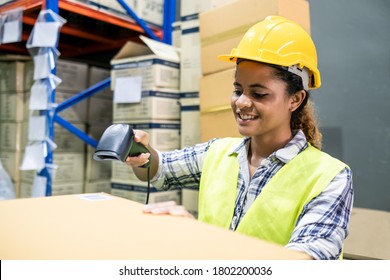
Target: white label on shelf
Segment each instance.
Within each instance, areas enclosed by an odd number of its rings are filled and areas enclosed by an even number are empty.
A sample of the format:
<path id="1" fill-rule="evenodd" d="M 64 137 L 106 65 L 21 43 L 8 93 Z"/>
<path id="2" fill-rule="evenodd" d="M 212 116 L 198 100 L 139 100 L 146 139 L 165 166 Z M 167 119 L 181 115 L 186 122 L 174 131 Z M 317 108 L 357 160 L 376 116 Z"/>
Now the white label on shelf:
<path id="1" fill-rule="evenodd" d="M 33 141 L 44 141 L 46 137 L 46 117 L 47 116 L 44 115 L 40 116 L 30 116 L 29 123 L 29 127 L 28 140 Z"/>
<path id="2" fill-rule="evenodd" d="M 3 30 L 2 44 L 3 43 L 9 43 L 16 42 L 20 41 L 21 23 L 22 22 L 16 21 L 12 21 L 4 23 Z"/>
<path id="3" fill-rule="evenodd" d="M 45 166 L 45 152 L 44 145 L 43 143 L 40 143 L 36 144 L 30 145 L 25 148 L 25 152 L 22 164 L 20 167 L 20 170 L 38 170 L 38 171 L 42 170 Z"/>
<path id="4" fill-rule="evenodd" d="M 59 23 L 55 22 L 36 22 L 34 28 L 34 32 L 32 40 L 32 46 L 35 47 L 56 47 L 60 25 Z"/>
<path id="5" fill-rule="evenodd" d="M 45 177 L 36 175 L 34 179 L 32 194 L 32 197 L 42 197 L 46 196 L 47 178 Z"/>
<path id="6" fill-rule="evenodd" d="M 34 61 L 34 75 L 33 79 L 36 80 L 42 79 L 46 78 L 50 76 L 51 72 L 49 61 L 49 54 L 45 53 L 46 54 L 38 55 L 37 55 L 33 57 Z"/>
<path id="7" fill-rule="evenodd" d="M 140 103 L 141 101 L 141 96 L 142 92 L 141 89 L 142 81 L 142 77 L 140 76 L 132 76 L 130 77 L 119 77 L 115 79 L 114 99 L 114 103 Z"/>
<path id="8" fill-rule="evenodd" d="M 49 94 L 47 85 L 44 83 L 40 82 L 36 81 L 31 88 L 31 93 L 29 107 L 30 110 L 44 110 L 48 109 L 48 94 Z"/>

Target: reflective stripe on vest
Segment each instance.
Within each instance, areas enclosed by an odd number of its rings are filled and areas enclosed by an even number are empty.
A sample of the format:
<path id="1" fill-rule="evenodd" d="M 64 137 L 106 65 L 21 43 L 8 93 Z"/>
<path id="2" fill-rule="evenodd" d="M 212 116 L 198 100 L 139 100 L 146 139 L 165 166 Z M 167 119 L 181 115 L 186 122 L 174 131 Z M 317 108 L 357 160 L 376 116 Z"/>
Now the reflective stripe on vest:
<path id="1" fill-rule="evenodd" d="M 309 145 L 309 147 L 297 155 L 280 169 L 266 185 L 242 219 L 237 229 L 238 232 L 282 245 L 286 245 L 290 238 L 298 218 L 306 204 L 321 193 L 328 185 L 334 177 L 346 167 L 344 163 Z M 200 184 L 198 218 L 202 221 L 228 229 L 232 220 L 237 192 L 237 185 L 239 169 L 237 154 L 228 154 L 243 140 L 239 138 L 224 138 L 216 141 L 211 145 L 205 157 Z"/>

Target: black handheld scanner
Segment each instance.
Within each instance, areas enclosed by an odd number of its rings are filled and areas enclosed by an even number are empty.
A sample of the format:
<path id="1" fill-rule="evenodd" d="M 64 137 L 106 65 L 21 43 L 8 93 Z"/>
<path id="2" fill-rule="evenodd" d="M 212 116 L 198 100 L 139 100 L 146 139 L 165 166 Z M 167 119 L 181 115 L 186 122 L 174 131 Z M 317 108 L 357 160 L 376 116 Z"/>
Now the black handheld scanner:
<path id="1" fill-rule="evenodd" d="M 124 162 L 128 156 L 137 156 L 143 153 L 149 153 L 149 150 L 142 144 L 134 141 L 134 132 L 130 125 L 126 124 L 111 124 L 104 132 L 99 141 L 95 152 L 92 159 L 99 161 L 108 160 L 116 160 Z M 149 158 L 149 162 L 141 167 L 149 167 L 151 162 L 151 158 Z"/>

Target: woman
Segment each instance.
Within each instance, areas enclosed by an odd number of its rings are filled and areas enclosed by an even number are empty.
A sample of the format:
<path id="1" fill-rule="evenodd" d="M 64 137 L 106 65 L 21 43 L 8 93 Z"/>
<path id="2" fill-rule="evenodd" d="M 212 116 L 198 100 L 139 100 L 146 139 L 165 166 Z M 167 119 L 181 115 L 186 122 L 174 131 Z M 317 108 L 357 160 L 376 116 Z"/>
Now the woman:
<path id="1" fill-rule="evenodd" d="M 141 167 L 152 155 L 151 172 L 153 186 L 168 189 L 173 186 L 188 187 L 199 186 L 199 220 L 282 245 L 290 249 L 304 252 L 311 259 L 336 259 L 342 257 L 342 244 L 348 233 L 348 225 L 353 201 L 352 172 L 347 165 L 321 151 L 321 135 L 317 127 L 309 97 L 309 90 L 320 87 L 320 74 L 317 68 L 316 49 L 309 35 L 298 25 L 282 17 L 272 16 L 251 27 L 231 54 L 219 58 L 236 63 L 236 72 L 231 103 L 239 131 L 243 138 L 233 138 L 213 139 L 205 143 L 170 152 L 159 152 L 150 147 L 148 134 L 142 131 L 136 131 L 136 140 L 147 146 L 151 153 L 129 158 L 127 162 L 141 180 L 147 180 L 147 171 Z M 168 213 L 176 215 L 190 216 L 184 208 L 169 202 L 145 206 L 144 212 L 149 213 Z"/>

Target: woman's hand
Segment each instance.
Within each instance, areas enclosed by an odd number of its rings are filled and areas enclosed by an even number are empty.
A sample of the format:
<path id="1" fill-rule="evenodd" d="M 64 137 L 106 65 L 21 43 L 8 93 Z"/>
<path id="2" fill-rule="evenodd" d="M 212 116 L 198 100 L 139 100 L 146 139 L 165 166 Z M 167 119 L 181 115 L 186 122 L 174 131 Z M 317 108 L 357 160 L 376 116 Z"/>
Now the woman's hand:
<path id="1" fill-rule="evenodd" d="M 186 210 L 184 206 L 180 205 L 177 205 L 175 201 L 166 201 L 168 202 L 163 202 L 145 205 L 143 211 L 144 213 L 148 213 L 152 214 L 161 215 L 165 214 L 166 215 L 180 216 L 187 217 L 195 219 L 193 215 L 192 215 Z"/>
<path id="2" fill-rule="evenodd" d="M 130 166 L 135 167 L 139 167 L 144 165 L 148 162 L 151 155 L 150 153 L 141 153 L 140 155 L 132 157 L 127 157 L 125 163 Z M 150 146 L 149 145 L 149 135 L 147 132 L 140 130 L 134 130 L 134 141 L 138 143 L 140 143 L 146 147 Z"/>

